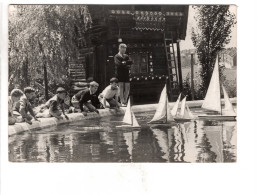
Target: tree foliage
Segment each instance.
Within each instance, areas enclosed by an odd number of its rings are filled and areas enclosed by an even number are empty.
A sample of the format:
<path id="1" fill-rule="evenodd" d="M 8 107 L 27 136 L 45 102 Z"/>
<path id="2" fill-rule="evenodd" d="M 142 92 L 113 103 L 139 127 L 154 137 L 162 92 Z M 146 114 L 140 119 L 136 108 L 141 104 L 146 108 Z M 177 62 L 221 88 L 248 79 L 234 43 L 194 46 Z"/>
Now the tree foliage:
<path id="1" fill-rule="evenodd" d="M 10 5 L 9 8 L 9 90 L 17 87 L 22 89 L 26 86 L 32 86 L 36 83 L 43 85 L 43 65 L 46 64 L 50 90 L 54 91 L 57 85 L 64 85 L 68 83 L 68 61 L 76 58 L 79 41 L 91 24 L 91 18 L 86 5 Z"/>
<path id="2" fill-rule="evenodd" d="M 215 62 L 218 52 L 222 50 L 225 46 L 225 45 L 229 43 L 231 39 L 231 28 L 235 23 L 235 14 L 231 13 L 229 9 L 229 5 L 203 5 L 199 6 L 193 6 L 197 13 L 195 18 L 197 22 L 197 28 L 192 28 L 192 38 L 193 44 L 196 48 L 198 56 L 199 61 L 202 66 L 201 73 L 202 82 L 200 90 L 205 94 L 208 88 Z M 220 70 L 221 75 L 223 70 Z"/>

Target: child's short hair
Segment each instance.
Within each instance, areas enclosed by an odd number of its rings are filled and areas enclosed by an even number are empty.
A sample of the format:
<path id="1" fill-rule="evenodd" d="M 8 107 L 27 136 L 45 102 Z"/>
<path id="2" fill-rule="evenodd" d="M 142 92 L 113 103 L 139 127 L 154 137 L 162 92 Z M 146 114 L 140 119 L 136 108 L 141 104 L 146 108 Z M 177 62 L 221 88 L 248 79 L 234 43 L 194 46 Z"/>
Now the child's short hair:
<path id="1" fill-rule="evenodd" d="M 113 82 L 118 83 L 118 79 L 114 77 L 110 79 L 110 83 L 115 83 Z"/>
<path id="2" fill-rule="evenodd" d="M 64 88 L 60 87 L 59 87 L 56 92 L 59 93 L 66 93 L 66 90 Z"/>
<path id="3" fill-rule="evenodd" d="M 127 48 L 127 45 L 123 43 L 122 42 L 119 46 L 119 50 L 121 48 Z"/>
<path id="4" fill-rule="evenodd" d="M 19 89 L 13 89 L 10 94 L 11 96 L 16 97 L 20 97 L 24 95 L 24 93 Z"/>
<path id="5" fill-rule="evenodd" d="M 26 87 L 25 89 L 24 87 L 24 91 L 25 95 L 26 93 L 30 93 L 35 92 L 35 89 L 31 87 Z"/>
<path id="6" fill-rule="evenodd" d="M 91 83 L 90 81 L 90 86 L 100 87 L 99 86 L 99 84 L 97 82 L 93 81 Z"/>

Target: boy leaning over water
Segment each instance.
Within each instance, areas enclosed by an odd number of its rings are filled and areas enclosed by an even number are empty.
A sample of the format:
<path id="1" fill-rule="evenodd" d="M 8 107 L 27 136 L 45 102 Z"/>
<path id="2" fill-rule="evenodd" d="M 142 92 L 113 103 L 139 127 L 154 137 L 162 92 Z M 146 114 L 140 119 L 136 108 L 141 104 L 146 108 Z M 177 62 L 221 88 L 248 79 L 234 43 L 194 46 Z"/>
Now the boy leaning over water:
<path id="1" fill-rule="evenodd" d="M 24 94 L 16 104 L 15 107 L 15 114 L 17 114 L 17 118 L 19 122 L 24 122 L 24 121 L 30 124 L 32 124 L 31 120 L 34 118 L 34 120 L 38 121 L 38 119 L 36 117 L 31 104 L 30 101 L 34 99 L 35 97 L 35 91 L 34 89 L 30 87 L 26 87 L 24 90 L 25 96 Z"/>
<path id="2" fill-rule="evenodd" d="M 19 89 L 13 89 L 11 92 L 9 97 L 8 98 L 8 124 L 10 125 L 14 125 L 16 123 L 16 119 L 13 113 L 14 107 L 16 103 L 17 102 L 21 99 L 19 98 L 22 97 L 24 95 L 22 91 Z"/>
<path id="3" fill-rule="evenodd" d="M 58 119 L 63 119 L 63 117 L 61 115 L 63 114 L 67 120 L 69 119 L 67 115 L 65 114 L 64 107 L 64 101 L 66 97 L 67 94 L 65 89 L 61 87 L 59 87 L 56 92 L 58 93 L 50 99 L 45 103 L 41 109 L 45 109 L 42 113 L 38 113 L 37 116 L 38 117 L 40 117 L 47 118 L 52 116 Z"/>
<path id="4" fill-rule="evenodd" d="M 99 96 L 99 100 L 105 109 L 106 108 L 108 107 L 106 103 L 106 100 L 109 104 L 109 107 L 112 108 L 119 108 L 120 106 L 118 99 L 120 92 L 118 85 L 118 81 L 119 82 L 117 78 L 112 78 L 110 81 L 110 85 L 106 87 L 103 91 Z"/>
<path id="5" fill-rule="evenodd" d="M 79 106 L 81 111 L 85 116 L 86 114 L 86 112 L 84 112 L 84 108 L 83 106 L 91 112 L 95 112 L 98 113 L 100 112 L 96 109 L 98 108 L 100 103 L 98 99 L 97 92 L 99 85 L 97 82 L 93 81 L 89 83 L 91 84 L 90 85 L 89 89 L 85 89 L 82 94 L 79 98 L 77 96 L 77 99 L 79 99 Z"/>

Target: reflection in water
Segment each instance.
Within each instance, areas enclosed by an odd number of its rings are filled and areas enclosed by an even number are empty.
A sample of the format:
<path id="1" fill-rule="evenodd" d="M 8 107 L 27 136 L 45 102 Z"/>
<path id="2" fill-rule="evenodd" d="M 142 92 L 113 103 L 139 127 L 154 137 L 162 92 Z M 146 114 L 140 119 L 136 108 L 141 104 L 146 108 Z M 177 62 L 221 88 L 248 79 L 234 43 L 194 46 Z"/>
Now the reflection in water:
<path id="1" fill-rule="evenodd" d="M 150 126 L 144 125 L 151 118 L 153 113 L 150 114 L 142 114 L 136 115 L 142 127 L 140 131 L 127 131 L 115 129 L 115 125 L 120 125 L 121 117 L 110 117 L 95 121 L 91 120 L 79 122 L 69 126 L 60 126 L 57 128 L 16 135 L 9 138 L 9 160 L 13 162 L 109 162 L 236 162 L 236 122 L 223 122 L 195 121 L 178 124 L 174 123 L 167 125 L 152 125 Z M 97 130 L 85 131 L 85 126 L 98 126 L 102 127 Z"/>

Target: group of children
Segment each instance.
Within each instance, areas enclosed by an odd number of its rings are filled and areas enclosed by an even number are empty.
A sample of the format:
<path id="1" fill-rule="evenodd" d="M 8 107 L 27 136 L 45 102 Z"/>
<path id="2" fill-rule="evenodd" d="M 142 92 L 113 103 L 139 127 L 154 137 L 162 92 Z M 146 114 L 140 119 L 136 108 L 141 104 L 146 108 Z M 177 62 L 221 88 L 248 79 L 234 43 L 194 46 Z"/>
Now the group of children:
<path id="1" fill-rule="evenodd" d="M 112 78 L 110 81 L 110 85 L 108 86 L 99 94 L 97 92 L 99 85 L 98 83 L 94 81 L 90 82 L 88 86 L 84 89 L 80 91 L 76 94 L 70 99 L 65 89 L 61 87 L 58 88 L 55 95 L 44 104 L 34 108 L 31 103 L 36 96 L 34 88 L 28 87 L 24 88 L 24 92 L 19 89 L 14 89 L 12 90 L 8 99 L 8 107 L 9 125 L 14 125 L 15 123 L 24 122 L 31 124 L 33 119 L 38 121 L 38 118 L 43 118 L 54 117 L 58 119 L 63 119 L 63 115 L 67 119 L 69 119 L 66 113 L 76 112 L 80 112 L 87 116 L 87 112 L 93 112 L 100 113 L 97 109 L 104 108 L 112 108 L 119 109 L 121 105 L 118 101 L 120 94 L 120 90 L 118 86 L 118 82 L 119 82 L 117 78 Z"/>

